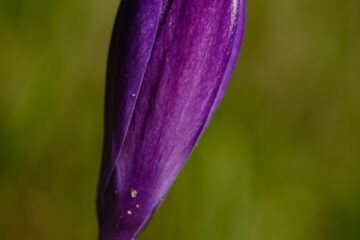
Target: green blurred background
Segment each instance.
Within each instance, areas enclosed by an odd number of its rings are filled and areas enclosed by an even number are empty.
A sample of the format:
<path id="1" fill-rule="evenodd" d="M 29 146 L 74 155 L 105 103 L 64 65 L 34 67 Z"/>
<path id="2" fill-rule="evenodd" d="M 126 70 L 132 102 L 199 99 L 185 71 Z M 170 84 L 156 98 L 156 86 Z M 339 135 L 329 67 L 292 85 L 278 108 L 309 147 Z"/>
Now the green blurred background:
<path id="1" fill-rule="evenodd" d="M 360 240 L 360 62 L 360 2 L 356 0 L 249 0 L 245 38 L 239 61 L 226 95 L 216 115 L 168 195 L 167 199 L 139 239 L 174 240 L 222 239 L 231 240 Z M 94 0 L 0 0 L 0 240 L 94 240 L 98 237 L 95 210 L 95 195 L 101 155 L 105 66 L 111 30 L 119 0 L 98 1 Z"/>

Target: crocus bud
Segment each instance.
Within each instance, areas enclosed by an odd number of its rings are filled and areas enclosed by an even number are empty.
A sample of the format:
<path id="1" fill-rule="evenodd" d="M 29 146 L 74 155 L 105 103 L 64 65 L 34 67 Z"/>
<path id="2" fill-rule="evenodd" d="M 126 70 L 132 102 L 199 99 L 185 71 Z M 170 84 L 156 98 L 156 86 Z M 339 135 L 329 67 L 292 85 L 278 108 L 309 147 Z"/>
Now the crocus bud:
<path id="1" fill-rule="evenodd" d="M 100 240 L 133 240 L 146 224 L 159 205 L 209 122 L 223 95 L 234 68 L 242 40 L 245 18 L 245 0 L 122 0 L 113 31 L 108 62 L 106 86 L 104 147 L 97 202 Z"/>

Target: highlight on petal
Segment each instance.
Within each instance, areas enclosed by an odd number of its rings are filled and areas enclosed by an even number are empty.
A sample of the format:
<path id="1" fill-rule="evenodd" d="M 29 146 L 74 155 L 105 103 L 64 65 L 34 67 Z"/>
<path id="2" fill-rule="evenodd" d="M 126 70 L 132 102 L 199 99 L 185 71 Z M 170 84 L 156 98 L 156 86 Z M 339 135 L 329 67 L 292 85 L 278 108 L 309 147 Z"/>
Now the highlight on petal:
<path id="1" fill-rule="evenodd" d="M 123 0 L 115 24 L 109 55 L 106 92 L 104 149 L 98 195 L 98 214 L 101 240 L 129 240 L 135 238 L 145 225 L 159 205 L 210 120 L 224 93 L 237 59 L 242 39 L 245 20 L 245 0 L 225 0 L 221 1 L 207 0 Z"/>

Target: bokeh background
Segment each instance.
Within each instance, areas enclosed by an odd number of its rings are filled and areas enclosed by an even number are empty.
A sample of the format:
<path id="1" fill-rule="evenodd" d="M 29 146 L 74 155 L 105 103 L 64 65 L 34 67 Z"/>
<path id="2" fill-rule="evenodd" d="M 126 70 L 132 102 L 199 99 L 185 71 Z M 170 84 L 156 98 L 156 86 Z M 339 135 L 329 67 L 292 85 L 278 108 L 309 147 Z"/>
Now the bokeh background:
<path id="1" fill-rule="evenodd" d="M 139 239 L 174 240 L 353 240 L 360 240 L 360 43 L 360 0 L 248 0 L 247 23 L 242 52 L 224 100 L 206 132 L 176 181 L 163 204 Z M 97 227 L 95 211 L 95 195 L 101 155 L 105 66 L 111 30 L 119 0 L 64 0 L 60 1 L 38 0 L 0 0 L 0 240 L 97 240 Z"/>

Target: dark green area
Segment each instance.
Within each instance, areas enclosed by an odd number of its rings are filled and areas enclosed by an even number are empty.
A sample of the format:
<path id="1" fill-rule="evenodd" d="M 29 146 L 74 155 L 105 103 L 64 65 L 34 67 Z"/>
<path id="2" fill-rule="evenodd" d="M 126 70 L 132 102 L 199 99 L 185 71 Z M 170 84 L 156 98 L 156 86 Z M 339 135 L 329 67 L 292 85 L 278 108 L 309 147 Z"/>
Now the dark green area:
<path id="1" fill-rule="evenodd" d="M 224 100 L 206 132 L 176 181 L 166 200 L 139 239 L 174 240 L 355 240 L 360 239 L 360 91 L 360 2 L 356 0 L 273 0 L 249 0 L 245 39 L 238 64 Z M 0 5 L 0 240 L 95 240 L 97 236 L 95 197 L 102 145 L 102 121 L 105 67 L 111 29 L 119 1 L 71 0 L 54 1 L 38 0 L 1 0 Z"/>

